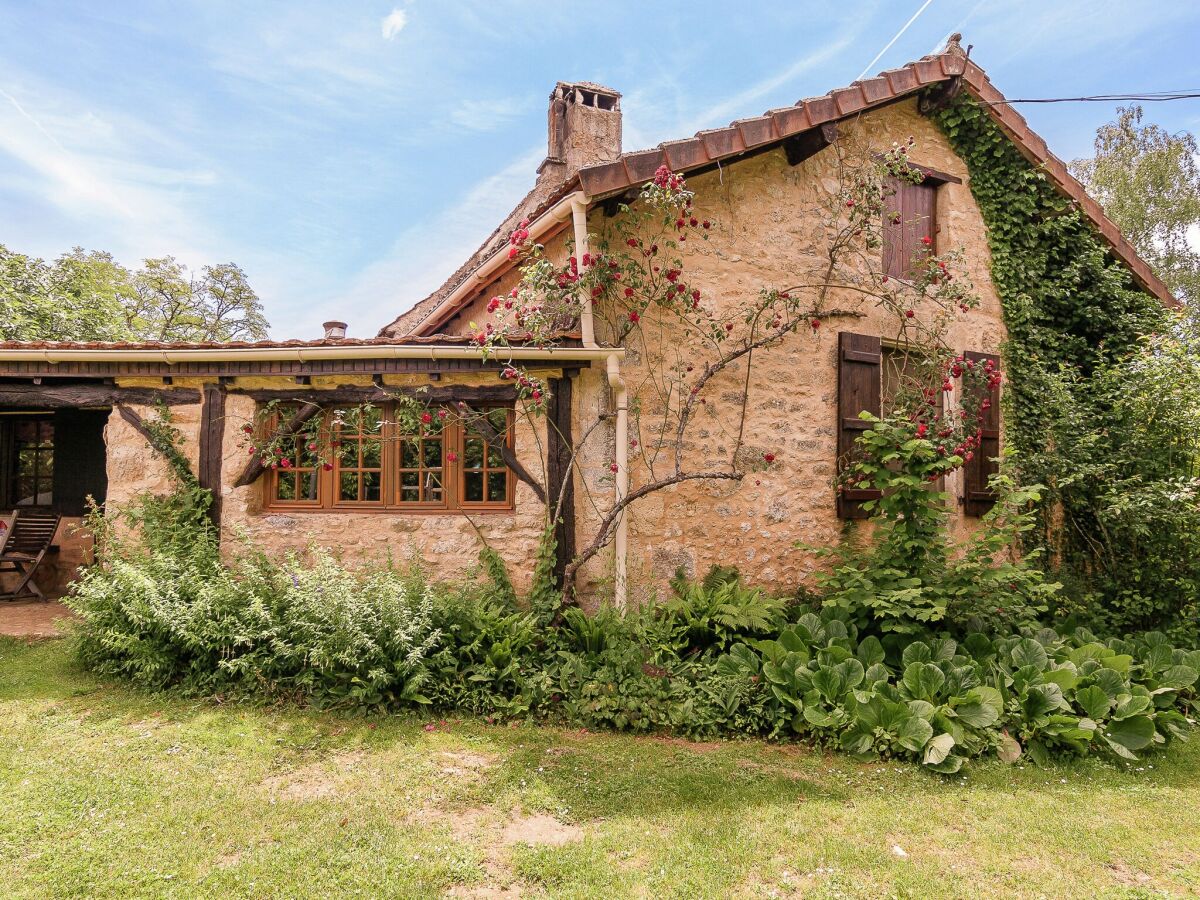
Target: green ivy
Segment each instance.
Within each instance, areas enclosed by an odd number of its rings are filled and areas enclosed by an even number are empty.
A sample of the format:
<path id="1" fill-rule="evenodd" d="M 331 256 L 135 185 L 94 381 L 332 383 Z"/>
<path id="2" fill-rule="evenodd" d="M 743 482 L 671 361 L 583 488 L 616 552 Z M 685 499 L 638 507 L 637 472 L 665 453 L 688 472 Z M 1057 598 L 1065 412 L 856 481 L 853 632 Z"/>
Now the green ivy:
<path id="1" fill-rule="evenodd" d="M 1141 550 L 1134 550 L 1136 528 L 1120 522 L 1127 534 L 1104 542 L 1097 539 L 1113 506 L 1114 477 L 1126 478 L 1129 484 L 1173 474 L 1150 474 L 1140 459 L 1122 467 L 1113 463 L 1120 454 L 1120 435 L 1128 427 L 1111 392 L 1101 389 L 1126 362 L 1145 349 L 1146 336 L 1171 330 L 1171 315 L 1158 299 L 1142 290 L 1074 202 L 1060 193 L 1042 171 L 1029 163 L 982 105 L 963 95 L 932 117 L 970 170 L 970 188 L 988 228 L 992 281 L 1001 301 L 1009 338 L 1004 350 L 1007 387 L 1005 394 L 1006 440 L 1017 452 L 1024 480 L 1047 484 L 1049 495 L 1039 533 L 1030 536 L 1031 544 L 1047 543 L 1064 582 L 1078 584 L 1081 598 L 1074 611 L 1107 628 L 1131 627 L 1133 622 L 1167 624 L 1180 604 L 1152 585 L 1170 558 L 1195 556 L 1175 535 L 1155 534 L 1154 553 L 1147 553 L 1146 529 L 1139 525 Z M 1132 598 L 1144 608 L 1136 615 Z"/>
<path id="2" fill-rule="evenodd" d="M 933 118 L 970 170 L 970 188 L 988 228 L 992 281 L 1001 301 L 1009 336 L 1006 354 L 1010 440 L 1019 453 L 1044 449 L 1047 425 L 1056 411 L 1047 408 L 1046 380 L 1063 366 L 1076 367 L 1086 376 L 1103 363 L 1129 351 L 1141 336 L 1166 326 L 1167 316 L 1160 301 L 1137 288 L 1128 270 L 1113 255 L 1076 206 L 1050 183 L 1044 172 L 1030 164 L 984 108 L 969 97 L 962 96 Z"/>

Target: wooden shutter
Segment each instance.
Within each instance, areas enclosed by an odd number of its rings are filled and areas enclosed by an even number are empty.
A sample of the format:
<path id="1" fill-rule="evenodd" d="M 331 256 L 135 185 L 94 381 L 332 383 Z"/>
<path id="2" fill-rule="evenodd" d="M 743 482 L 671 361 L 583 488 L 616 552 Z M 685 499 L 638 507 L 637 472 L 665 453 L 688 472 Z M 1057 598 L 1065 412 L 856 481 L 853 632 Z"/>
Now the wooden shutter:
<path id="1" fill-rule="evenodd" d="M 840 472 L 848 465 L 853 456 L 855 440 L 870 425 L 859 416 L 864 411 L 879 417 L 881 410 L 881 342 L 879 337 L 842 332 L 838 337 L 838 466 Z M 870 513 L 862 507 L 865 501 L 876 499 L 881 495 L 877 489 L 846 488 L 837 494 L 837 510 L 839 518 L 850 519 L 868 518 Z"/>
<path id="2" fill-rule="evenodd" d="M 104 438 L 104 428 L 109 416 L 109 410 L 60 409 L 54 414 L 53 508 L 62 515 L 75 516 L 82 515 L 86 510 L 86 497 L 91 495 L 99 505 L 104 503 L 107 489 L 106 448 Z"/>
<path id="3" fill-rule="evenodd" d="M 999 470 L 996 460 L 1000 452 L 1000 389 L 997 385 L 990 390 L 990 406 L 983 415 L 980 447 L 975 450 L 973 458 L 965 464 L 963 471 L 963 504 L 966 515 L 978 517 L 983 515 L 991 509 L 995 501 L 994 493 L 988 488 L 989 478 Z M 998 369 L 1001 363 L 998 355 L 967 351 L 963 354 L 965 359 L 974 361 L 977 366 L 984 366 L 989 359 Z"/>
<path id="4" fill-rule="evenodd" d="M 929 179 L 919 185 L 892 179 L 887 183 L 896 193 L 884 198 L 883 249 L 883 272 L 890 277 L 908 279 L 911 275 L 912 261 L 918 252 L 926 248 L 922 238 L 929 237 L 931 250 L 936 233 L 936 195 L 937 183 Z M 899 215 L 899 222 L 892 222 L 895 214 Z"/>

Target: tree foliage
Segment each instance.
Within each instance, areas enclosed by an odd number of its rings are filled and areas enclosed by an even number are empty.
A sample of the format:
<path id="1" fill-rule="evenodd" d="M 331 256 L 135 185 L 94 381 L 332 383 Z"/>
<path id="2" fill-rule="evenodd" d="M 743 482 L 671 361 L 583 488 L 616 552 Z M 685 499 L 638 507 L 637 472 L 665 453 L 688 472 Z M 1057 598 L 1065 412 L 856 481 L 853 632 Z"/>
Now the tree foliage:
<path id="1" fill-rule="evenodd" d="M 1200 302 L 1200 255 L 1195 244 L 1200 228 L 1200 145 L 1189 131 L 1172 134 L 1155 124 L 1142 124 L 1143 110 L 1139 105 L 1119 108 L 1116 120 L 1099 127 L 1094 141 L 1095 158 L 1074 160 L 1070 168 L 1140 254 L 1178 297 L 1194 309 Z"/>
<path id="2" fill-rule="evenodd" d="M 0 339 L 103 341 L 136 340 L 177 341 L 222 341 L 265 338 L 269 329 L 259 299 L 247 281 L 244 271 L 232 263 L 207 266 L 193 273 L 172 257 L 143 260 L 142 268 L 134 272 L 115 261 L 111 254 L 77 248 L 53 261 L 18 253 L 0 244 Z"/>

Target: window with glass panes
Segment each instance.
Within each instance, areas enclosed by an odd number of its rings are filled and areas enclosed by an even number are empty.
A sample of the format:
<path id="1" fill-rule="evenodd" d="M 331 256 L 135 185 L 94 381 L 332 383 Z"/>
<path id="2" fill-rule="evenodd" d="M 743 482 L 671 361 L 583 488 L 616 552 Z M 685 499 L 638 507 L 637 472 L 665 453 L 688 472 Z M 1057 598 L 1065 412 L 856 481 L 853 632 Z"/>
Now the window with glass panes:
<path id="1" fill-rule="evenodd" d="M 500 444 L 483 437 L 479 430 L 468 427 L 464 431 L 462 449 L 462 465 L 461 500 L 464 505 L 486 505 L 507 504 L 511 488 L 509 482 L 509 471 L 504 463 Z M 495 433 L 501 441 L 508 442 L 511 438 L 511 410 L 495 409 L 486 413 L 486 421 L 490 427 L 485 433 Z"/>
<path id="2" fill-rule="evenodd" d="M 503 461 L 502 447 L 513 448 L 513 409 L 505 408 L 483 409 L 463 419 L 456 414 L 434 415 L 430 422 L 406 428 L 390 404 L 351 410 L 328 410 L 318 422 L 318 436 L 300 436 L 288 465 L 271 470 L 266 479 L 267 507 L 299 509 L 440 511 L 458 509 L 511 509 L 513 500 L 513 476 Z M 276 428 L 285 423 L 293 411 L 281 411 Z M 327 461 L 319 457 L 326 443 Z"/>
<path id="3" fill-rule="evenodd" d="M 371 504 L 382 503 L 383 463 L 383 411 L 378 407 L 364 407 L 351 410 L 334 410 L 332 436 L 333 440 L 335 503 Z"/>
<path id="4" fill-rule="evenodd" d="M 54 414 L 32 415 L 5 416 L 0 434 L 0 507 L 48 507 L 53 505 L 54 467 Z"/>

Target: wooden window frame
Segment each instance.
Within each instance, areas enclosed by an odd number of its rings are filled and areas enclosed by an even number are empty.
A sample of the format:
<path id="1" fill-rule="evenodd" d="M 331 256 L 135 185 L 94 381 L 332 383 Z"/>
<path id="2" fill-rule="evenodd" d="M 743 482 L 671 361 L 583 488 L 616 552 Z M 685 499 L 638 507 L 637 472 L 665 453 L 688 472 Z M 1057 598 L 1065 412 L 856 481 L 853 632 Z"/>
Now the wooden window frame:
<path id="1" fill-rule="evenodd" d="M 484 443 L 481 468 L 469 468 L 465 465 L 466 459 L 466 444 L 468 437 L 466 428 L 460 428 L 457 451 L 458 457 L 457 475 L 458 507 L 464 510 L 471 510 L 505 508 L 505 503 L 511 503 L 514 490 L 514 472 L 502 462 L 500 466 L 489 466 L 488 461 L 488 441 L 480 434 L 471 437 Z M 489 500 L 475 501 L 466 500 L 466 477 L 468 472 L 481 472 L 485 499 L 490 490 L 488 484 L 490 473 L 502 471 L 506 472 L 506 501 L 501 503 Z M 506 409 L 507 419 L 505 436 L 507 448 L 511 450 L 513 446 L 514 420 L 514 409 L 506 407 L 492 407 L 489 411 L 502 408 Z"/>
<path id="2" fill-rule="evenodd" d="M 317 468 L 316 500 L 277 500 L 277 487 L 280 476 L 294 475 L 296 469 L 268 469 L 262 481 L 264 511 L 280 512 L 424 514 L 428 515 L 508 513 L 515 509 L 516 476 L 506 465 L 506 499 L 502 501 L 465 501 L 465 484 L 464 449 L 469 428 L 455 416 L 451 416 L 442 427 L 442 501 L 401 501 L 401 478 L 402 444 L 406 437 L 400 430 L 393 403 L 378 404 L 384 422 L 381 432 L 381 488 L 379 501 L 345 500 L 338 499 L 339 478 L 342 471 L 337 447 L 332 448 L 331 469 Z M 480 408 L 480 413 L 502 408 L 507 411 L 507 447 L 515 447 L 515 410 L 511 404 L 490 403 Z M 337 440 L 332 419 L 335 406 L 320 412 L 321 428 Z M 486 492 L 486 472 L 498 470 L 492 466 L 484 470 Z"/>
<path id="3" fill-rule="evenodd" d="M 59 439 L 57 418 L 53 411 L 23 411 L 15 414 L 5 414 L 0 432 L 0 508 L 7 509 L 55 509 L 55 452 Z M 16 423 L 23 420 L 32 420 L 38 423 L 39 434 L 43 424 L 49 423 L 51 431 L 48 453 L 50 461 L 47 469 L 43 472 L 40 465 L 35 468 L 33 498 L 37 499 L 43 492 L 37 489 L 42 482 L 48 484 L 49 503 L 37 503 L 18 506 L 16 502 L 20 491 L 16 485 L 20 464 L 15 431 Z M 44 455 L 42 447 L 34 447 L 35 457 L 39 459 Z"/>
<path id="4" fill-rule="evenodd" d="M 374 439 L 364 432 L 360 421 L 355 430 L 349 431 L 335 422 L 327 422 L 333 443 L 331 455 L 332 471 L 325 473 L 322 468 L 318 470 L 318 504 L 323 506 L 320 474 L 329 474 L 330 487 L 329 506 L 336 510 L 346 509 L 355 510 L 382 508 L 386 506 L 387 495 L 384 481 L 388 463 L 386 449 L 387 440 L 386 426 L 381 426 L 378 438 L 380 445 L 379 467 L 363 467 L 364 443 Z M 367 472 L 380 472 L 379 500 L 346 499 L 340 498 L 340 483 L 343 474 L 354 473 L 361 493 L 363 477 Z M 343 443 L 352 443 L 356 445 L 356 466 L 344 466 L 342 460 Z M 380 406 L 379 411 L 381 422 L 387 422 L 386 407 Z"/>

